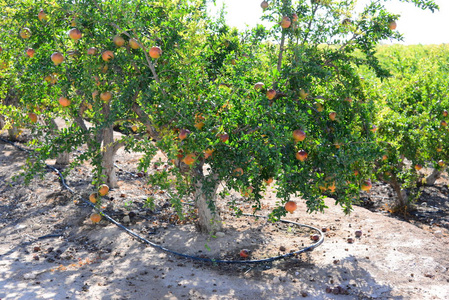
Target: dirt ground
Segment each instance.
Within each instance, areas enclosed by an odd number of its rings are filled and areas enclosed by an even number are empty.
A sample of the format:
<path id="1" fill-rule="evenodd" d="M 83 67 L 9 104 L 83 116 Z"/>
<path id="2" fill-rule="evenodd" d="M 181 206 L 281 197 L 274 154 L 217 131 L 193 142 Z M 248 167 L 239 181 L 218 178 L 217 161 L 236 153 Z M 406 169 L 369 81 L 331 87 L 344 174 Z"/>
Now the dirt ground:
<path id="1" fill-rule="evenodd" d="M 448 189 L 446 179 L 437 181 L 436 186 L 425 188 L 416 210 L 406 219 L 393 216 L 385 209 L 393 196 L 385 186 L 375 186 L 374 191 L 364 197 L 364 207 L 356 206 L 352 214 L 346 217 L 340 208 L 333 205 L 333 199 L 325 200 L 329 208 L 325 214 L 307 214 L 304 201 L 296 198 L 299 208 L 286 219 L 326 230 L 324 243 L 312 251 L 271 263 L 255 264 L 211 264 L 178 257 L 143 244 L 106 220 L 94 225 L 89 217 L 94 210 L 79 200 L 79 196 L 87 198 L 92 191 L 89 165 L 74 169 L 67 178 L 68 185 L 77 191 L 77 196 L 63 189 L 56 173 L 48 170 L 42 179 L 34 179 L 29 187 L 12 180 L 12 176 L 19 173 L 28 155 L 0 141 L 0 299 L 260 299 L 449 299 L 449 213 Z M 117 159 L 120 187 L 109 194 L 102 203 L 106 213 L 145 238 L 166 248 L 194 256 L 238 260 L 241 249 L 250 249 L 250 259 L 261 259 L 298 250 L 313 243 L 310 237 L 311 231 L 292 224 L 268 224 L 265 220 L 248 217 L 236 218 L 226 212 L 226 199 L 221 205 L 226 228 L 219 237 L 199 235 L 189 221 L 179 221 L 168 203 L 168 195 L 147 185 L 144 177 L 134 177 L 125 171 L 135 172 L 138 156 L 120 151 Z M 266 194 L 262 213 L 266 214 L 276 201 L 272 190 Z M 156 199 L 156 207 L 150 209 L 143 204 L 150 195 Z M 242 209 L 250 209 L 241 198 Z M 354 236 L 357 229 L 362 231 L 361 237 Z"/>

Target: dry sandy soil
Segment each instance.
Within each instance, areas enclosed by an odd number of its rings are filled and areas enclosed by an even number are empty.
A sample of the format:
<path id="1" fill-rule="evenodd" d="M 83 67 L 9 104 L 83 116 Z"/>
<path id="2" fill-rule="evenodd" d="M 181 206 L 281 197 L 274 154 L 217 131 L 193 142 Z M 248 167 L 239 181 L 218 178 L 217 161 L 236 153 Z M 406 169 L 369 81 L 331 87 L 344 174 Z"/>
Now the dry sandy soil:
<path id="1" fill-rule="evenodd" d="M 0 299 L 258 299 L 449 299 L 449 271 L 448 194 L 447 183 L 438 180 L 436 187 L 426 189 L 415 216 L 407 220 L 394 217 L 381 208 L 389 198 L 387 189 L 378 185 L 370 195 L 365 195 L 372 209 L 356 206 L 352 214 L 346 217 L 340 208 L 333 205 L 333 199 L 326 199 L 329 208 L 325 214 L 306 214 L 304 200 L 296 199 L 300 208 L 286 219 L 326 229 L 324 243 L 312 251 L 271 263 L 257 264 L 215 264 L 199 262 L 175 256 L 141 243 L 107 220 L 94 224 L 88 219 L 93 209 L 79 200 L 79 196 L 87 197 L 92 190 L 89 166 L 82 166 L 73 170 L 67 178 L 68 183 L 78 194 L 74 195 L 63 189 L 56 173 L 50 170 L 27 186 L 10 179 L 23 166 L 27 154 L 0 141 Z M 102 201 L 107 213 L 147 239 L 173 250 L 195 256 L 239 260 L 239 251 L 245 248 L 251 250 L 251 259 L 259 259 L 295 251 L 313 243 L 309 231 L 291 224 L 268 224 L 262 219 L 256 220 L 250 217 L 236 218 L 224 212 L 226 224 L 223 237 L 199 236 L 190 222 L 180 222 L 175 216 L 165 194 L 146 185 L 145 178 L 137 178 L 119 170 L 120 188 L 113 191 Z M 116 162 L 126 170 L 135 172 L 138 156 L 120 152 Z M 276 201 L 273 192 L 267 192 L 262 213 L 266 214 Z M 156 198 L 156 207 L 151 210 L 143 205 L 149 194 Z M 355 232 L 362 229 L 362 236 L 356 239 Z M 225 212 L 226 204 L 224 200 L 220 207 Z M 355 240 L 348 244 L 349 236 Z M 242 208 L 247 209 L 242 199 Z"/>

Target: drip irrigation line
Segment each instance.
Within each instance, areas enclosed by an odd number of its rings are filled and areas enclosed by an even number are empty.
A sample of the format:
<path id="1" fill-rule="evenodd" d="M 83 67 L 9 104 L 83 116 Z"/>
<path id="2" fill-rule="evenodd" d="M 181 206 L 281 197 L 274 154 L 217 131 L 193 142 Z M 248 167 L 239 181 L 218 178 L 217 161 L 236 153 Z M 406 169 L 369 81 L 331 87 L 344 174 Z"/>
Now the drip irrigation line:
<path id="1" fill-rule="evenodd" d="M 114 163 L 114 166 L 121 171 L 128 174 L 129 175 L 135 178 L 141 178 L 138 175 L 133 173 L 126 170 L 120 166 Z"/>
<path id="2" fill-rule="evenodd" d="M 61 237 L 64 235 L 62 234 L 46 234 L 48 235 L 41 236 L 36 239 L 40 240 L 48 238 L 52 238 Z"/>
<path id="3" fill-rule="evenodd" d="M 139 241 L 162 251 L 182 258 L 209 263 L 238 264 L 259 264 L 272 262 L 278 260 L 287 258 L 298 255 L 304 252 L 310 251 L 322 244 L 324 240 L 324 236 L 321 230 L 312 226 L 291 221 L 280 219 L 279 221 L 283 223 L 295 225 L 299 227 L 304 227 L 316 231 L 321 236 L 317 242 L 310 245 L 297 251 L 288 253 L 287 254 L 275 256 L 264 259 L 250 260 L 230 260 L 209 258 L 194 256 L 174 251 L 153 242 L 132 231 L 111 217 L 88 200 L 80 196 L 79 197 L 80 199 L 99 213 L 109 221 Z M 62 173 L 56 168 L 47 164 L 46 163 L 47 168 L 55 171 L 58 175 L 64 188 L 71 192 L 74 195 L 78 195 L 75 191 L 68 186 Z M 22 151 L 28 152 L 32 152 L 32 150 L 26 149 L 6 139 L 0 138 L 0 141 L 7 143 Z M 248 214 L 241 214 L 250 217 L 263 218 L 267 219 L 269 217 L 265 216 Z"/>

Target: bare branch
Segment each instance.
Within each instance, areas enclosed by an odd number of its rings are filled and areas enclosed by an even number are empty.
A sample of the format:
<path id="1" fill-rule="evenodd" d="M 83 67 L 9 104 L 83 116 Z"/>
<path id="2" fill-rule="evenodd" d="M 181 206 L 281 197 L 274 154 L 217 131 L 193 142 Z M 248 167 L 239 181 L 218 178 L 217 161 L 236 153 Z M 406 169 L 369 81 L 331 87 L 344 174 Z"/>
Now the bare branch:
<path id="1" fill-rule="evenodd" d="M 281 70 L 282 61 L 284 48 L 285 38 L 285 32 L 283 32 L 282 35 L 281 40 L 279 53 L 277 67 L 277 71 L 280 72 Z"/>
<path id="2" fill-rule="evenodd" d="M 138 117 L 139 121 L 145 125 L 148 133 L 150 137 L 156 140 L 160 140 L 161 139 L 160 134 L 154 127 L 149 117 L 148 116 L 135 101 L 134 101 L 132 105 L 132 110 L 135 112 Z"/>
<path id="3" fill-rule="evenodd" d="M 117 141 L 113 141 L 115 142 L 112 144 L 113 149 L 112 150 L 114 154 L 115 155 L 118 150 L 125 145 L 125 142 L 121 140 Z"/>
<path id="4" fill-rule="evenodd" d="M 308 36 L 309 36 L 310 30 L 312 23 L 315 18 L 315 15 L 318 8 L 318 5 L 315 5 L 314 9 L 313 7 L 312 16 L 311 14 L 309 22 L 307 26 L 306 33 L 302 42 L 301 45 L 304 45 L 307 40 Z M 313 3 L 312 4 L 313 6 Z"/>

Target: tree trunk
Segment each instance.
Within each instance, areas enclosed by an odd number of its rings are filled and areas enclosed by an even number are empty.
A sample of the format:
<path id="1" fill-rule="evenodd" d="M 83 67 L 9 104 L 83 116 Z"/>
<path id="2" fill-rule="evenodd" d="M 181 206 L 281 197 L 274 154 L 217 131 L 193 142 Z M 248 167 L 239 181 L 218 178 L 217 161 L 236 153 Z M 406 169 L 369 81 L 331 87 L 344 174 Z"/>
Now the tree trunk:
<path id="1" fill-rule="evenodd" d="M 102 181 L 110 187 L 108 188 L 116 188 L 118 187 L 116 174 L 114 168 L 114 158 L 115 154 L 114 147 L 113 124 L 107 124 L 105 128 L 99 132 L 101 136 L 97 135 L 97 141 L 99 138 L 102 142 L 101 155 L 101 165 L 103 169 L 101 174 L 105 177 L 100 181 Z M 108 118 L 110 114 L 110 105 L 108 102 L 104 102 L 102 108 L 102 113 L 104 117 L 106 122 L 108 122 Z"/>
<path id="2" fill-rule="evenodd" d="M 439 178 L 440 178 L 441 172 L 436 169 L 433 169 L 433 171 L 425 180 L 425 185 L 431 186 L 429 185 L 434 185 L 436 180 Z"/>
<path id="3" fill-rule="evenodd" d="M 218 180 L 218 176 L 214 175 L 210 175 L 204 176 L 202 168 L 202 163 L 194 169 L 193 179 L 195 186 L 194 199 L 195 197 L 195 205 L 198 210 L 198 221 L 197 226 L 199 230 L 204 233 L 212 234 L 222 230 L 223 225 L 218 211 L 216 208 L 217 191 L 219 183 Z"/>
<path id="4" fill-rule="evenodd" d="M 396 202 L 395 209 L 399 209 L 401 210 L 405 208 L 408 208 L 408 196 L 405 190 L 402 189 L 400 184 L 395 180 L 394 180 L 390 182 L 390 183 L 394 190 L 396 194 L 398 200 Z"/>
<path id="5" fill-rule="evenodd" d="M 19 96 L 14 88 L 9 88 L 7 91 L 5 98 L 2 100 L 2 104 L 6 106 L 15 107 L 17 107 L 19 102 Z M 14 124 L 12 120 L 11 119 L 10 125 L 11 123 L 11 128 L 8 129 L 8 135 L 9 139 L 13 141 L 17 141 L 17 139 L 20 133 L 20 129 Z"/>
<path id="6" fill-rule="evenodd" d="M 66 151 L 65 151 L 61 153 L 60 153 L 57 158 L 55 164 L 56 165 L 61 166 L 65 166 L 69 164 L 70 162 L 70 153 Z"/>
<path id="7" fill-rule="evenodd" d="M 13 124 L 11 128 L 8 129 L 8 133 L 9 139 L 13 141 L 17 141 L 18 136 L 20 135 L 20 131 L 18 127 Z"/>
<path id="8" fill-rule="evenodd" d="M 111 188 L 118 188 L 116 173 L 114 169 L 114 159 L 116 151 L 114 146 L 113 131 L 112 124 L 104 129 L 103 134 L 102 160 L 103 175 L 105 175 L 105 183 Z"/>
<path id="9" fill-rule="evenodd" d="M 62 166 L 68 165 L 70 162 L 70 152 L 66 151 L 63 152 L 58 154 L 57 158 L 56 159 L 55 165 Z M 57 134 L 56 132 L 60 130 L 62 128 L 60 128 L 55 120 L 56 119 L 51 119 L 50 122 L 52 125 L 54 129 L 52 130 L 53 134 Z"/>

